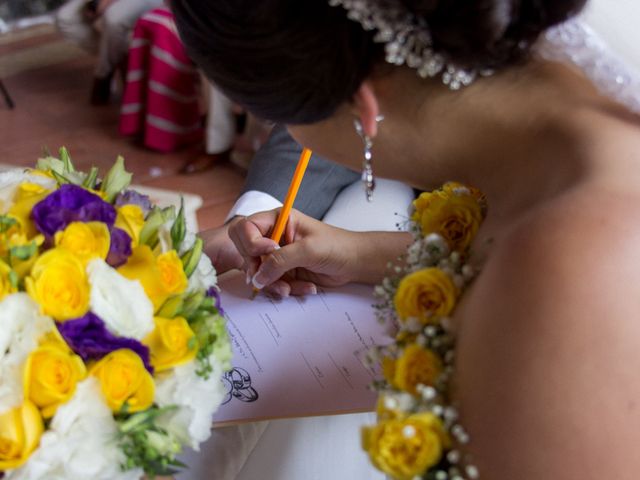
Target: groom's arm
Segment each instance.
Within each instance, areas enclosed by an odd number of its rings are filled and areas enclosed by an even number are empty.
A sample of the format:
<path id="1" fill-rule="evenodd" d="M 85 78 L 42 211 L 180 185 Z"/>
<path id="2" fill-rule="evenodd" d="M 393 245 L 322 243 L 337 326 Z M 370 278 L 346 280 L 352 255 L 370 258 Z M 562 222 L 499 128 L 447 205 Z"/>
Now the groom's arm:
<path id="1" fill-rule="evenodd" d="M 288 133 L 284 127 L 277 125 L 272 131 L 267 141 L 256 153 L 251 163 L 243 189 L 242 194 L 230 212 L 228 218 L 238 215 L 247 215 L 281 206 L 287 191 L 302 149 Z M 345 187 L 358 180 L 359 174 L 316 155 L 312 155 L 294 205 L 295 208 L 312 217 L 321 219 L 329 208 L 340 191 Z"/>

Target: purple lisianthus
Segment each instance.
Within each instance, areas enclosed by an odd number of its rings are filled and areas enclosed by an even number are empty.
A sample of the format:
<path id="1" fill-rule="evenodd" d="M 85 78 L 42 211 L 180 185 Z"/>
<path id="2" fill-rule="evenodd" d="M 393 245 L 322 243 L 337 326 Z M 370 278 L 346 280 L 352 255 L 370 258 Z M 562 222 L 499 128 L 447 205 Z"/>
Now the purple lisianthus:
<path id="1" fill-rule="evenodd" d="M 142 360 L 147 370 L 153 375 L 153 368 L 150 363 L 150 355 L 149 348 L 133 338 L 117 337 L 108 331 L 102 319 L 90 311 L 82 317 L 57 324 L 59 331 L 72 350 L 82 358 L 85 362 L 89 360 L 98 360 L 115 350 L 126 348 L 135 352 Z"/>
<path id="2" fill-rule="evenodd" d="M 212 286 L 213 287 L 210 287 L 206 294 L 209 297 L 211 297 L 215 299 L 215 306 L 220 314 L 220 315 L 224 316 L 225 314 L 223 309 L 221 305 L 221 297 L 219 292 L 217 288 Z"/>
<path id="3" fill-rule="evenodd" d="M 110 238 L 111 236 L 110 247 L 106 261 L 109 265 L 115 268 L 124 264 L 125 264 L 132 253 L 131 244 L 131 238 L 127 232 L 117 227 L 113 227 L 110 231 Z"/>
<path id="4" fill-rule="evenodd" d="M 98 196 L 79 186 L 69 184 L 65 184 L 36 204 L 32 210 L 32 217 L 38 230 L 50 241 L 56 232 L 64 230 L 71 222 L 88 222 L 95 221 L 105 223 L 110 230 L 116 220 L 116 211 L 114 207 Z"/>
<path id="5" fill-rule="evenodd" d="M 146 195 L 141 194 L 133 190 L 126 190 L 126 191 L 119 193 L 116 198 L 114 203 L 116 207 L 120 207 L 126 205 L 136 205 L 140 207 L 145 217 L 150 212 L 152 208 L 152 204 L 149 197 Z"/>

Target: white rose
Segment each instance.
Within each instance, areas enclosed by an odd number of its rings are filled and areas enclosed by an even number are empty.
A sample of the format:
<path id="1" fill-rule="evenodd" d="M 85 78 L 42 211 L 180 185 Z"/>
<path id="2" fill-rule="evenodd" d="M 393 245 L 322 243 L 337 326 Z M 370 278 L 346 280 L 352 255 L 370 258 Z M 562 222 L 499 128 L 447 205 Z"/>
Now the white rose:
<path id="1" fill-rule="evenodd" d="M 110 410 L 104 401 L 98 382 L 94 377 L 89 377 L 79 384 L 72 399 L 58 408 L 49 428 L 41 438 L 39 446 L 25 465 L 18 469 L 6 472 L 6 480 L 139 480 L 143 474 L 142 469 L 135 469 L 123 472 L 120 466 L 125 462 L 125 456 L 115 441 L 117 434 L 117 425 Z"/>
<path id="2" fill-rule="evenodd" d="M 171 375 L 167 375 L 157 378 L 156 385 L 155 402 L 161 407 L 173 405 L 178 405 L 178 409 L 164 415 L 158 419 L 158 424 L 164 428 L 175 438 L 197 451 L 199 450 L 199 444 L 207 440 L 211 434 L 212 420 L 213 415 L 224 398 L 225 392 L 221 379 L 223 373 L 221 365 L 212 360 L 213 370 L 207 380 L 197 375 L 196 371 L 198 367 L 197 362 L 192 362 L 175 368 Z"/>
<path id="3" fill-rule="evenodd" d="M 217 273 L 209 257 L 203 253 L 196 268 L 189 279 L 188 288 L 186 289 L 190 292 L 197 291 L 208 291 L 210 287 L 217 285 Z"/>
<path id="4" fill-rule="evenodd" d="M 114 335 L 141 340 L 154 330 L 153 311 L 153 306 L 139 281 L 127 279 L 101 259 L 94 259 L 87 266 L 87 272 L 91 287 L 90 302 L 91 310 L 104 321 L 107 328 Z"/>
<path id="5" fill-rule="evenodd" d="M 23 400 L 22 370 L 24 362 L 28 356 L 38 345 L 39 339 L 46 333 L 56 328 L 52 319 L 41 314 L 38 304 L 25 293 L 17 293 L 6 296 L 0 303 L 0 413 L 21 404 Z"/>
<path id="6" fill-rule="evenodd" d="M 52 190 L 56 187 L 56 182 L 51 178 L 40 175 L 35 175 L 26 171 L 18 169 L 14 169 L 0 173 L 0 213 L 5 214 L 9 209 L 12 203 L 19 185 L 26 182 L 37 184 L 45 188 Z"/>

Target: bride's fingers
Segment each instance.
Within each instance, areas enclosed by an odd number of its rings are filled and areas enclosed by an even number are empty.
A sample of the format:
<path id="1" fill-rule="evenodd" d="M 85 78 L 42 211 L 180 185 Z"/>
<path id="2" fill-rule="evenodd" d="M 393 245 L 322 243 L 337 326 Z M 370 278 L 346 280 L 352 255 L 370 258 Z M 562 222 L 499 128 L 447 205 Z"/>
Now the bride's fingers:
<path id="1" fill-rule="evenodd" d="M 264 287 L 263 290 L 266 294 L 271 295 L 282 298 L 288 297 L 292 293 L 290 284 L 283 280 L 278 280 L 273 283 Z"/>
<path id="2" fill-rule="evenodd" d="M 290 295 L 297 296 L 313 295 L 317 294 L 317 287 L 315 283 L 307 281 L 297 280 L 293 280 L 289 282 L 290 288 Z"/>
<path id="3" fill-rule="evenodd" d="M 261 286 L 270 285 L 282 277 L 288 272 L 300 267 L 305 267 L 315 259 L 311 258 L 303 241 L 290 244 L 279 249 L 264 257 L 260 266 L 257 272 L 253 278 L 253 282 L 258 289 Z"/>
<path id="4" fill-rule="evenodd" d="M 265 237 L 258 227 L 250 220 L 243 219 L 233 224 L 229 230 L 229 236 L 235 245 L 239 252 L 244 257 L 258 257 L 272 252 L 280 247 L 274 241 L 269 238 Z"/>

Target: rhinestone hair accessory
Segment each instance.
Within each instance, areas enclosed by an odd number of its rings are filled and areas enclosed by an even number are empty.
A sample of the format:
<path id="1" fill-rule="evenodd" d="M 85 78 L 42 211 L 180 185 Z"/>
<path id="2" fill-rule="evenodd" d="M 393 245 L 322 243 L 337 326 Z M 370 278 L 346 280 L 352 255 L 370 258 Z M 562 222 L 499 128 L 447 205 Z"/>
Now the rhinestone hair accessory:
<path id="1" fill-rule="evenodd" d="M 375 188 L 375 180 L 373 175 L 372 162 L 372 156 L 371 149 L 373 145 L 371 138 L 364 133 L 363 127 L 359 119 L 354 119 L 354 126 L 357 133 L 363 141 L 364 147 L 363 171 L 361 177 L 365 191 L 366 197 L 368 202 L 371 202 L 373 197 L 373 192 Z"/>
<path id="2" fill-rule="evenodd" d="M 399 66 L 406 65 L 416 70 L 418 75 L 423 78 L 433 78 L 440 75 L 444 84 L 453 90 L 457 90 L 472 83 L 478 75 L 487 76 L 491 71 L 479 71 L 471 69 L 464 69 L 448 61 L 445 56 L 433 50 L 432 38 L 428 26 L 424 20 L 414 15 L 397 0 L 329 0 L 329 5 L 335 7 L 339 6 L 345 9 L 349 19 L 359 23 L 365 31 L 376 31 L 374 42 L 384 44 L 386 61 L 391 64 Z"/>

